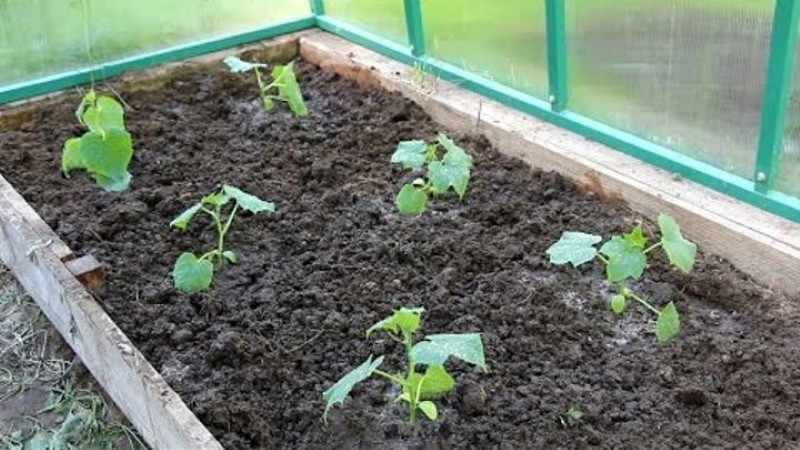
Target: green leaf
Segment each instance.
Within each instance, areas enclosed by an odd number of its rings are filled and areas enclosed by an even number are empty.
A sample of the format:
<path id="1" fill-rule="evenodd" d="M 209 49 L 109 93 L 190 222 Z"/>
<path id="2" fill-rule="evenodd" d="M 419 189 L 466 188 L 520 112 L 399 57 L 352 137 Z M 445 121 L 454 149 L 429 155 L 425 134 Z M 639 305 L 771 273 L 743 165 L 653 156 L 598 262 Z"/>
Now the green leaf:
<path id="1" fill-rule="evenodd" d="M 205 196 L 201 199 L 201 204 L 208 204 L 214 206 L 224 206 L 233 198 L 221 190 Z"/>
<path id="2" fill-rule="evenodd" d="M 248 71 L 259 68 L 263 68 L 267 67 L 267 64 L 259 63 L 254 63 L 246 62 L 235 56 L 227 56 L 223 61 L 229 68 L 231 72 L 239 73 Z"/>
<path id="3" fill-rule="evenodd" d="M 95 174 L 93 175 L 97 183 L 105 190 L 111 192 L 118 192 L 126 190 L 129 186 L 131 181 L 131 175 L 127 172 L 122 173 L 120 177 L 116 178 L 109 178 L 99 174 Z"/>
<path id="4" fill-rule="evenodd" d="M 422 401 L 417 404 L 418 409 L 422 411 L 429 420 L 434 421 L 438 418 L 438 411 L 436 406 L 433 402 L 429 401 Z"/>
<path id="5" fill-rule="evenodd" d="M 644 248 L 648 241 L 646 237 L 644 236 L 641 223 L 640 223 L 629 233 L 624 235 L 624 239 L 633 245 L 640 248 Z"/>
<path id="6" fill-rule="evenodd" d="M 181 214 L 169 223 L 170 227 L 174 227 L 182 230 L 186 230 L 190 222 L 196 214 L 198 212 L 202 209 L 202 204 L 195 204 L 181 213 Z"/>
<path id="7" fill-rule="evenodd" d="M 65 175 L 69 175 L 72 170 L 79 169 L 85 169 L 85 165 L 80 150 L 81 138 L 71 138 L 66 141 L 62 155 L 62 170 Z"/>
<path id="8" fill-rule="evenodd" d="M 623 281 L 629 278 L 638 279 L 642 274 L 646 266 L 647 260 L 646 256 L 641 248 L 624 239 L 620 236 L 615 236 L 600 248 L 600 252 L 609 258 L 606 267 L 606 275 L 609 281 L 616 282 Z"/>
<path id="9" fill-rule="evenodd" d="M 421 320 L 421 315 L 424 311 L 424 308 L 407 308 L 403 307 L 394 311 L 392 315 L 372 325 L 366 332 L 367 339 L 374 331 L 382 329 L 396 333 L 401 332 L 410 336 L 418 330 Z"/>
<path id="10" fill-rule="evenodd" d="M 347 396 L 356 384 L 366 379 L 378 368 L 383 361 L 384 357 L 379 357 L 373 361 L 371 355 L 366 361 L 343 377 L 323 393 L 323 399 L 326 404 L 325 410 L 323 416 L 323 420 L 327 425 L 327 416 L 331 407 L 337 403 L 342 404 Z"/>
<path id="11" fill-rule="evenodd" d="M 198 259 L 197 256 L 189 252 L 183 252 L 176 261 L 172 274 L 174 282 L 177 288 L 184 293 L 191 294 L 199 292 L 209 287 L 213 278 L 213 264 L 209 261 L 205 259 Z"/>
<path id="12" fill-rule="evenodd" d="M 446 370 L 443 365 L 436 364 L 427 366 L 425 374 L 422 377 L 422 382 L 420 386 L 420 399 L 430 399 L 437 398 L 446 393 L 451 391 L 455 386 L 455 380 Z"/>
<path id="13" fill-rule="evenodd" d="M 680 321 L 678 312 L 673 302 L 671 302 L 663 308 L 659 315 L 656 326 L 656 336 L 660 342 L 667 342 L 680 332 Z"/>
<path id="14" fill-rule="evenodd" d="M 617 294 L 611 297 L 611 308 L 614 313 L 618 314 L 622 314 L 626 308 L 627 303 L 626 298 L 623 294 Z"/>
<path id="15" fill-rule="evenodd" d="M 228 185 L 223 185 L 223 192 L 227 195 L 236 200 L 239 206 L 253 213 L 257 213 L 265 211 L 270 212 L 275 212 L 275 207 L 274 203 L 265 201 L 251 194 L 245 192 L 235 187 Z"/>
<path id="16" fill-rule="evenodd" d="M 84 124 L 83 120 L 83 116 L 85 111 L 89 106 L 93 105 L 96 99 L 96 92 L 91 88 L 84 96 L 75 111 L 75 115 L 78 121 L 82 124 Z"/>
<path id="17" fill-rule="evenodd" d="M 428 144 L 424 141 L 420 140 L 413 140 L 409 141 L 400 141 L 395 151 L 391 157 L 391 161 L 389 162 L 399 164 L 405 169 L 420 168 L 425 164 L 427 157 Z"/>
<path id="18" fill-rule="evenodd" d="M 93 174 L 98 174 L 110 179 L 117 180 L 124 178 L 133 153 L 131 137 L 128 132 L 118 129 L 109 129 L 103 134 L 96 132 L 87 132 L 81 139 L 79 147 L 80 156 L 87 170 Z"/>
<path id="19" fill-rule="evenodd" d="M 279 65 L 272 69 L 272 74 L 275 86 L 277 85 L 280 97 L 287 102 L 295 117 L 302 117 L 308 115 L 308 110 L 303 99 L 300 87 L 297 81 L 294 69 L 293 62 L 285 65 Z"/>
<path id="20" fill-rule="evenodd" d="M 412 347 L 411 354 L 411 358 L 416 364 L 431 365 L 443 365 L 450 356 L 454 357 L 475 365 L 486 371 L 487 367 L 485 361 L 483 345 L 480 334 L 476 333 L 469 333 L 467 334 L 444 334 L 430 335 L 426 336 L 424 341 L 420 341 Z"/>
<path id="21" fill-rule="evenodd" d="M 441 133 L 438 138 L 438 141 L 447 151 L 441 162 L 437 161 L 431 162 L 428 167 L 428 176 L 431 181 L 434 193 L 441 193 L 445 192 L 452 186 L 461 199 L 465 195 L 470 177 L 470 172 L 473 161 L 472 157 L 459 147 L 451 140 Z"/>
<path id="22" fill-rule="evenodd" d="M 408 215 L 417 215 L 424 211 L 428 200 L 427 194 L 425 190 L 416 187 L 412 184 L 405 184 L 398 193 L 395 199 L 395 204 L 401 214 Z"/>
<path id="23" fill-rule="evenodd" d="M 85 110 L 82 117 L 83 123 L 88 127 L 90 131 L 97 132 L 102 134 L 112 129 L 118 129 L 124 131 L 124 111 L 121 105 L 114 99 L 108 96 L 99 96 L 94 103 L 88 106 Z"/>
<path id="24" fill-rule="evenodd" d="M 227 250 L 222 253 L 222 256 L 232 263 L 235 264 L 239 261 L 236 255 L 233 251 Z"/>
<path id="25" fill-rule="evenodd" d="M 697 246 L 692 242 L 684 238 L 676 221 L 671 217 L 665 214 L 659 214 L 658 221 L 661 232 L 661 243 L 671 263 L 676 267 L 685 273 L 691 272 L 696 258 Z"/>
<path id="26" fill-rule="evenodd" d="M 578 232 L 567 231 L 562 234 L 561 238 L 547 249 L 546 253 L 549 257 L 552 264 L 562 264 L 571 263 L 576 267 L 595 258 L 597 251 L 594 245 L 598 243 L 603 239 L 600 236 Z"/>

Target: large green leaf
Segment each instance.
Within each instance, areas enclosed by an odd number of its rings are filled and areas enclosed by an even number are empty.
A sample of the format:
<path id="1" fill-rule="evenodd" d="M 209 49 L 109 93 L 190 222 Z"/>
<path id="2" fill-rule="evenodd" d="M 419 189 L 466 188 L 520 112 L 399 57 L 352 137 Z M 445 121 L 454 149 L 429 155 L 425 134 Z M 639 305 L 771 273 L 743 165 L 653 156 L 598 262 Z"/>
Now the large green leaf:
<path id="1" fill-rule="evenodd" d="M 132 143 L 130 134 L 125 131 L 116 128 L 107 130 L 103 134 L 96 132 L 88 132 L 81 139 L 79 150 L 82 160 L 87 170 L 93 174 L 98 174 L 110 179 L 122 179 L 127 172 L 127 168 L 133 155 Z"/>
<path id="2" fill-rule="evenodd" d="M 279 95 L 283 100 L 287 101 L 288 104 L 295 117 L 302 117 L 308 115 L 308 109 L 303 99 L 301 90 L 296 78 L 294 70 L 293 61 L 291 63 L 274 67 L 272 71 L 272 75 L 275 83 L 278 87 Z"/>
<path id="3" fill-rule="evenodd" d="M 676 221 L 671 217 L 665 214 L 659 214 L 658 221 L 661 232 L 661 243 L 671 263 L 676 267 L 685 273 L 691 272 L 696 258 L 697 246 L 692 242 L 684 238 Z"/>
<path id="4" fill-rule="evenodd" d="M 356 384 L 368 378 L 380 365 L 385 357 L 381 356 L 373 361 L 371 354 L 366 361 L 343 377 L 323 393 L 323 399 L 326 404 L 325 410 L 323 415 L 323 419 L 327 424 L 327 416 L 331 407 L 337 403 L 342 404 L 347 396 Z"/>
<path id="5" fill-rule="evenodd" d="M 174 227 L 184 231 L 188 226 L 190 222 L 193 218 L 202 208 L 202 204 L 197 203 L 184 211 L 170 223 L 170 227 Z"/>
<path id="6" fill-rule="evenodd" d="M 438 138 L 438 142 L 447 150 L 441 162 L 435 161 L 429 164 L 428 169 L 428 175 L 435 193 L 442 193 L 448 190 L 452 186 L 461 199 L 465 195 L 470 177 L 470 173 L 473 161 L 472 157 L 450 139 L 441 133 Z"/>
<path id="7" fill-rule="evenodd" d="M 420 140 L 411 140 L 409 141 L 403 141 L 399 142 L 395 151 L 392 155 L 390 162 L 398 164 L 407 169 L 416 168 L 421 168 L 425 163 L 427 159 L 428 144 L 424 141 Z"/>
<path id="8" fill-rule="evenodd" d="M 642 274 L 646 266 L 647 259 L 641 247 L 634 244 L 629 240 L 625 239 L 620 236 L 614 236 L 600 248 L 600 252 L 608 258 L 608 262 L 606 266 L 606 274 L 609 281 L 616 282 L 623 281 L 629 278 L 638 279 Z"/>
<path id="9" fill-rule="evenodd" d="M 211 284 L 213 277 L 213 264 L 209 261 L 205 259 L 198 259 L 197 256 L 189 252 L 184 252 L 178 258 L 174 266 L 172 274 L 175 285 L 181 291 L 187 294 L 191 294 L 196 293 L 208 288 Z"/>
<path id="10" fill-rule="evenodd" d="M 124 111 L 121 105 L 114 99 L 108 96 L 98 96 L 93 104 L 87 107 L 82 115 L 83 123 L 88 127 L 90 131 L 97 132 L 102 134 L 112 129 L 124 130 Z"/>
<path id="11" fill-rule="evenodd" d="M 62 164 L 62 170 L 67 177 L 71 171 L 77 169 L 85 169 L 85 165 L 80 150 L 81 138 L 71 138 L 66 141 L 64 147 L 61 164 Z"/>
<path id="12" fill-rule="evenodd" d="M 424 311 L 424 308 L 407 308 L 403 307 L 394 311 L 392 315 L 372 325 L 365 333 L 368 338 L 374 331 L 383 329 L 395 333 L 401 332 L 410 336 L 418 330 L 421 322 L 421 315 Z"/>
<path id="13" fill-rule="evenodd" d="M 656 326 L 656 336 L 660 342 L 667 342 L 680 332 L 680 321 L 678 312 L 673 302 L 670 302 L 667 306 L 663 308 L 659 315 Z"/>
<path id="14" fill-rule="evenodd" d="M 547 249 L 546 253 L 549 257 L 552 264 L 562 264 L 571 263 L 576 267 L 593 259 L 597 254 L 597 249 L 593 246 L 602 240 L 601 236 L 578 232 L 567 231 L 562 234 L 561 238 Z"/>
<path id="15" fill-rule="evenodd" d="M 476 333 L 469 333 L 467 334 L 444 334 L 430 335 L 426 336 L 424 341 L 420 341 L 412 347 L 411 354 L 411 358 L 416 364 L 431 365 L 443 365 L 450 356 L 454 357 L 482 368 L 484 370 L 488 370 L 485 361 L 483 345 L 480 334 Z"/>
<path id="16" fill-rule="evenodd" d="M 227 195 L 236 200 L 240 207 L 251 212 L 256 213 L 267 211 L 268 212 L 275 212 L 275 207 L 274 203 L 262 200 L 254 195 L 245 192 L 235 187 L 228 185 L 223 185 L 223 192 Z"/>
<path id="17" fill-rule="evenodd" d="M 267 64 L 246 62 L 235 56 L 227 56 L 223 61 L 229 68 L 231 72 L 239 73 L 249 71 L 254 69 L 263 68 L 267 67 Z"/>
<path id="18" fill-rule="evenodd" d="M 407 182 L 398 193 L 395 199 L 395 205 L 400 213 L 406 215 L 416 215 L 424 211 L 428 200 L 428 196 L 425 190 L 417 187 Z"/>

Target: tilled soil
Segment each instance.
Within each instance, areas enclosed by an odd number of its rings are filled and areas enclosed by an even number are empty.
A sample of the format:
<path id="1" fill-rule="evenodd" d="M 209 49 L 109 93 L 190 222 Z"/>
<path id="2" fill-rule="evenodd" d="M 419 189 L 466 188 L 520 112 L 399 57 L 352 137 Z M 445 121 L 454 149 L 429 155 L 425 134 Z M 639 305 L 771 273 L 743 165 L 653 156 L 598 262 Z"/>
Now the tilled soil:
<path id="1" fill-rule="evenodd" d="M 210 430 L 229 449 L 663 448 L 790 448 L 800 441 L 800 328 L 795 299 L 787 299 L 758 286 L 717 257 L 702 254 L 695 273 L 683 276 L 657 257 L 638 287 L 660 305 L 675 299 L 682 314 L 683 330 L 674 342 L 660 346 L 650 332 L 652 317 L 635 307 L 620 318 L 609 311 L 601 266 L 553 267 L 547 261 L 543 251 L 567 229 L 611 235 L 629 229 L 639 217 L 623 207 L 606 203 L 556 174 L 537 171 L 494 150 L 483 137 L 455 136 L 475 157 L 473 180 L 463 203 L 450 195 L 437 199 L 429 210 L 415 219 L 397 215 L 392 196 L 411 175 L 388 164 L 398 140 L 433 137 L 441 129 L 421 109 L 397 94 L 365 89 L 301 61 L 297 73 L 312 114 L 295 120 L 283 105 L 271 114 L 261 110 L 250 74 L 232 75 L 219 66 L 181 70 L 159 91 L 121 92 L 130 107 L 126 117 L 136 148 L 131 189 L 123 193 L 104 193 L 84 173 L 65 180 L 58 171 L 62 142 L 83 132 L 72 114 L 80 98 L 76 92 L 0 132 L 1 171 L 77 253 L 91 253 L 106 265 L 109 284 L 97 295 L 106 310 Z M 459 387 L 440 401 L 441 420 L 406 427 L 403 405 L 391 402 L 397 393 L 382 380 L 368 381 L 352 393 L 344 408 L 335 407 L 328 426 L 322 425 L 322 391 L 372 354 L 387 354 L 387 368 L 398 369 L 403 349 L 383 334 L 367 340 L 363 331 L 398 306 L 425 306 L 425 332 L 483 332 L 490 373 L 453 363 Z M 226 242 L 239 255 L 240 264 L 221 268 L 210 291 L 188 297 L 173 289 L 170 274 L 175 258 L 184 250 L 203 252 L 214 246 L 215 233 L 204 217 L 183 233 L 167 226 L 178 213 L 223 182 L 232 184 L 277 203 L 276 215 L 241 215 Z M 573 405 L 584 413 L 578 425 L 566 427 L 558 417 Z"/>

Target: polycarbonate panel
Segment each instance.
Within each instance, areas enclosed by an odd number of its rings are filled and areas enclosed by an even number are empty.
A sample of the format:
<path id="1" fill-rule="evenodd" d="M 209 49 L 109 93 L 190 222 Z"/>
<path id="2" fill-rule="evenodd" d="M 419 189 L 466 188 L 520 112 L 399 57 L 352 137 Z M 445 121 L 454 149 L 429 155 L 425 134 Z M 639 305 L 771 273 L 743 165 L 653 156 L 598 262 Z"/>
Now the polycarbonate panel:
<path id="1" fill-rule="evenodd" d="M 403 0 L 324 0 L 325 14 L 357 26 L 400 44 L 404 45 L 408 43 L 405 21 L 404 4 Z"/>
<path id="2" fill-rule="evenodd" d="M 545 2 L 526 0 L 472 0 L 467 3 L 462 0 L 423 0 L 422 4 L 426 49 L 428 54 L 480 75 L 542 98 L 547 96 L 547 67 Z"/>
<path id="3" fill-rule="evenodd" d="M 310 15 L 308 0 L 11 0 L 0 0 L 0 86 L 79 68 L 145 52 L 263 26 L 279 21 Z"/>
<path id="4" fill-rule="evenodd" d="M 778 172 L 778 178 L 776 181 L 775 188 L 785 193 L 800 197 L 800 45 L 796 56 L 794 77 L 793 84 L 783 140 L 783 152 L 780 159 L 780 166 Z"/>
<path id="5" fill-rule="evenodd" d="M 570 108 L 578 112 L 742 176 L 752 179 L 756 154 L 774 5 L 775 0 L 670 0 L 648 1 L 613 0 L 568 0 L 567 9 L 568 49 L 571 87 Z"/>

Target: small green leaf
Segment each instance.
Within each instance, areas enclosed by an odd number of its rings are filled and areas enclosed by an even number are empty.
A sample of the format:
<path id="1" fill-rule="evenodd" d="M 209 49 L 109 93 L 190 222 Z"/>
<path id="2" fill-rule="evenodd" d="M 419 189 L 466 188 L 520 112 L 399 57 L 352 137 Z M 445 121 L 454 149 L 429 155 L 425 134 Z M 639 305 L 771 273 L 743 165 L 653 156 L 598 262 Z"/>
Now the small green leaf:
<path id="1" fill-rule="evenodd" d="M 430 335 L 426 336 L 424 341 L 420 341 L 412 347 L 411 354 L 411 358 L 416 364 L 431 365 L 443 365 L 450 356 L 454 357 L 475 365 L 486 371 L 488 370 L 485 361 L 483 345 L 480 334 L 476 333 L 469 333 L 467 334 L 444 334 Z"/>
<path id="2" fill-rule="evenodd" d="M 219 191 L 209 194 L 205 196 L 201 199 L 201 204 L 206 204 L 214 206 L 224 206 L 233 198 L 220 189 Z"/>
<path id="3" fill-rule="evenodd" d="M 272 71 L 274 82 L 278 89 L 280 98 L 287 102 L 295 117 L 302 117 L 308 115 L 308 109 L 303 99 L 300 87 L 297 81 L 294 69 L 293 62 L 288 64 L 275 66 Z"/>
<path id="4" fill-rule="evenodd" d="M 232 263 L 235 264 L 239 261 L 236 255 L 233 251 L 227 250 L 222 253 L 222 256 Z"/>
<path id="5" fill-rule="evenodd" d="M 611 297 L 611 308 L 614 313 L 618 314 L 622 314 L 626 308 L 627 303 L 626 298 L 623 294 L 617 294 Z"/>
<path id="6" fill-rule="evenodd" d="M 412 140 L 410 141 L 402 141 L 398 144 L 396 149 L 391 158 L 390 162 L 398 164 L 407 169 L 416 168 L 420 168 L 425 164 L 427 156 L 428 145 L 425 141 L 419 140 Z"/>
<path id="7" fill-rule="evenodd" d="M 71 138 L 66 141 L 62 155 L 62 170 L 65 175 L 69 175 L 72 170 L 79 169 L 85 169 L 86 167 L 80 151 L 81 138 Z"/>
<path id="8" fill-rule="evenodd" d="M 401 332 L 410 335 L 416 332 L 419 327 L 421 319 L 421 315 L 424 311 L 424 308 L 407 308 L 403 307 L 394 311 L 392 315 L 378 322 L 370 327 L 366 332 L 367 339 L 374 331 L 382 329 L 395 333 Z"/>
<path id="9" fill-rule="evenodd" d="M 448 190 L 452 186 L 461 199 L 465 195 L 470 177 L 470 172 L 473 162 L 472 157 L 445 135 L 440 133 L 438 137 L 438 142 L 447 150 L 441 162 L 435 161 L 430 163 L 428 167 L 430 179 L 435 193 L 442 193 Z"/>
<path id="10" fill-rule="evenodd" d="M 194 253 L 187 252 L 183 252 L 176 261 L 172 274 L 174 282 L 177 288 L 184 293 L 191 294 L 199 292 L 209 287 L 213 278 L 213 264 L 209 261 L 204 259 L 200 261 Z"/>
<path id="11" fill-rule="evenodd" d="M 422 189 L 418 188 L 411 184 L 405 184 L 398 193 L 395 200 L 395 204 L 401 214 L 408 215 L 417 215 L 424 211 L 428 200 L 427 193 Z"/>
<path id="12" fill-rule="evenodd" d="M 678 312 L 673 302 L 670 302 L 667 306 L 663 308 L 659 315 L 656 326 L 656 335 L 659 341 L 663 343 L 670 340 L 680 332 L 680 321 Z"/>
<path id="13" fill-rule="evenodd" d="M 323 420 L 327 425 L 327 416 L 331 407 L 337 403 L 342 404 L 347 396 L 356 384 L 366 379 L 378 368 L 383 361 L 384 357 L 379 357 L 373 361 L 371 355 L 366 361 L 343 377 L 323 393 L 323 399 L 326 404 L 325 410 L 323 416 Z"/>
<path id="14" fill-rule="evenodd" d="M 273 110 L 275 106 L 275 102 L 274 101 L 268 94 L 264 93 L 261 94 L 262 101 L 265 111 L 269 112 Z"/>
<path id="15" fill-rule="evenodd" d="M 646 266 L 647 260 L 646 256 L 641 248 L 624 239 L 620 236 L 615 236 L 600 248 L 600 252 L 609 258 L 606 267 L 606 274 L 609 281 L 618 282 L 631 278 L 638 279 L 642 274 Z"/>
<path id="16" fill-rule="evenodd" d="M 658 221 L 661 232 L 661 241 L 664 249 L 671 263 L 676 267 L 685 273 L 691 272 L 696 258 L 697 246 L 692 242 L 684 238 L 676 221 L 671 217 L 665 214 L 659 214 Z"/>
<path id="17" fill-rule="evenodd" d="M 595 258 L 597 254 L 597 249 L 593 246 L 602 240 L 601 236 L 577 232 L 566 231 L 562 234 L 561 238 L 547 249 L 546 253 L 550 258 L 550 262 L 554 264 L 562 264 L 571 263 L 576 267 Z"/>
<path id="18" fill-rule="evenodd" d="M 239 58 L 235 56 L 227 56 L 223 61 L 229 68 L 231 72 L 240 73 L 249 71 L 254 69 L 263 68 L 267 67 L 267 64 L 259 63 L 252 63 L 244 61 Z"/>
<path id="19" fill-rule="evenodd" d="M 643 249 L 649 240 L 644 236 L 641 223 L 640 223 L 629 233 L 624 235 L 624 239 L 632 245 Z"/>
<path id="20" fill-rule="evenodd" d="M 92 174 L 96 182 L 105 190 L 111 192 L 120 192 L 125 190 L 129 187 L 131 180 L 131 175 L 126 171 L 117 178 L 109 178 L 99 174 Z"/>
<path id="21" fill-rule="evenodd" d="M 83 116 L 85 111 L 89 106 L 93 105 L 96 99 L 96 92 L 91 88 L 83 97 L 75 112 L 75 115 L 78 121 L 82 124 L 84 124 L 83 120 Z"/>
<path id="22" fill-rule="evenodd" d="M 425 374 L 422 377 L 422 382 L 419 388 L 420 394 L 420 399 L 430 399 L 437 398 L 446 393 L 451 391 L 455 386 L 455 380 L 446 370 L 443 365 L 436 364 L 427 366 Z"/>
<path id="23" fill-rule="evenodd" d="M 434 421 L 438 418 L 438 411 L 436 406 L 433 402 L 429 401 L 422 401 L 417 404 L 418 409 L 422 411 L 429 420 Z"/>
<path id="24" fill-rule="evenodd" d="M 196 213 L 200 211 L 202 207 L 202 204 L 195 204 L 181 213 L 181 214 L 169 223 L 170 227 L 174 227 L 182 230 L 186 230 L 190 222 L 196 214 Z"/>
<path id="25" fill-rule="evenodd" d="M 88 106 L 85 110 L 82 117 L 84 124 L 88 127 L 90 131 L 97 132 L 102 134 L 112 129 L 118 129 L 124 131 L 124 111 L 121 105 L 113 98 L 106 96 L 99 96 L 94 103 Z"/>
<path id="26" fill-rule="evenodd" d="M 235 187 L 228 185 L 223 185 L 223 192 L 227 195 L 236 200 L 240 207 L 254 213 L 257 213 L 265 211 L 270 212 L 275 212 L 275 207 L 274 203 L 265 201 L 251 194 L 245 192 Z"/>

